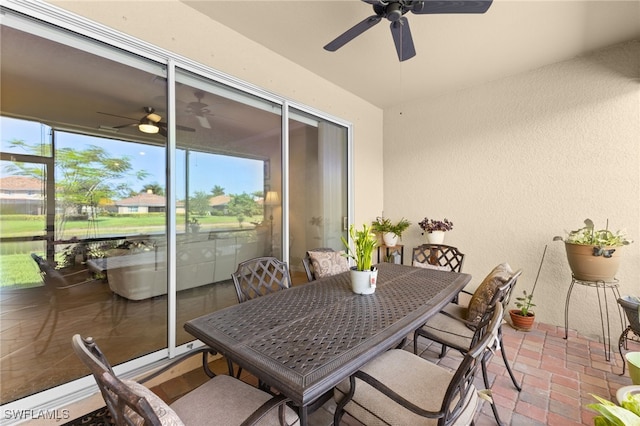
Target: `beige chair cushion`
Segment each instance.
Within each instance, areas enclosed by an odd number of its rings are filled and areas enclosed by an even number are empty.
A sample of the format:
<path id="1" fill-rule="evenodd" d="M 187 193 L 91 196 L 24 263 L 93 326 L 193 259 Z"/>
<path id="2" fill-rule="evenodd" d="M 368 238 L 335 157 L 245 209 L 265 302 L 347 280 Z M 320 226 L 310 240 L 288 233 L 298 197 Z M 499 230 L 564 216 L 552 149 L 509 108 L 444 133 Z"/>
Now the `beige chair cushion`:
<path id="1" fill-rule="evenodd" d="M 273 396 L 232 377 L 225 375 L 218 375 L 174 402 L 171 406 L 186 425 L 195 426 L 226 425 L 224 426 L 239 425 L 264 403 Z M 274 408 L 257 424 L 268 426 L 279 426 L 278 409 Z M 291 408 L 286 407 L 286 420 L 288 424 L 299 425 L 298 416 Z"/>
<path id="2" fill-rule="evenodd" d="M 349 270 L 347 259 L 344 256 L 344 251 L 336 251 L 332 252 L 324 251 L 310 251 L 308 252 L 312 267 L 315 279 L 338 274 Z"/>
<path id="3" fill-rule="evenodd" d="M 121 381 L 132 390 L 137 395 L 145 398 L 158 417 L 163 426 L 183 426 L 184 424 L 178 415 L 160 398 L 150 390 L 144 386 L 132 380 L 125 379 Z M 136 419 L 136 424 L 142 426 L 145 421 L 128 407 L 129 415 L 132 419 Z"/>
<path id="4" fill-rule="evenodd" d="M 383 383 L 404 398 L 426 410 L 439 411 L 448 386 L 454 373 L 446 369 L 404 350 L 394 349 L 384 353 L 366 365 L 362 370 Z M 345 411 L 362 423 L 368 425 L 384 424 L 397 425 L 437 425 L 437 419 L 430 419 L 419 416 L 406 409 L 361 380 L 356 379 L 356 390 L 352 400 L 345 407 Z M 476 410 L 478 402 L 477 393 L 473 387 L 470 392 L 462 414 L 454 424 L 459 425 L 470 425 Z M 334 397 L 337 404 L 349 390 L 349 380 L 344 380 L 334 390 Z"/>
<path id="5" fill-rule="evenodd" d="M 467 308 L 454 303 L 449 303 L 441 312 L 434 316 L 421 328 L 426 333 L 428 338 L 456 349 L 466 351 L 470 348 L 472 339 L 475 332 L 469 328 L 465 322 L 467 315 Z"/>
<path id="6" fill-rule="evenodd" d="M 444 266 L 434 265 L 427 263 L 419 262 L 414 260 L 412 266 L 426 269 L 430 269 L 444 271 L 451 271 L 450 267 Z"/>
<path id="7" fill-rule="evenodd" d="M 502 263 L 494 268 L 486 277 L 474 293 L 469 304 L 466 318 L 468 322 L 477 323 L 485 312 L 497 288 L 509 280 L 513 273 L 508 263 Z"/>

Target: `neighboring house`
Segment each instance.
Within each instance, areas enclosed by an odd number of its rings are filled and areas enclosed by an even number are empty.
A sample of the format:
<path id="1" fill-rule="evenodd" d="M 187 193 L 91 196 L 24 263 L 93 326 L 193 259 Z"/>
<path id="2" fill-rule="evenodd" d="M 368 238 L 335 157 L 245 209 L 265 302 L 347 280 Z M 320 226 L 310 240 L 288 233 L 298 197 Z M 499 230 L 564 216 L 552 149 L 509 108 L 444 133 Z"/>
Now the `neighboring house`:
<path id="1" fill-rule="evenodd" d="M 24 214 L 39 215 L 44 214 L 45 209 L 44 200 L 44 182 L 37 178 L 22 176 L 7 176 L 0 179 L 0 211 L 4 214 Z"/>
<path id="2" fill-rule="evenodd" d="M 227 209 L 228 204 L 232 198 L 227 195 L 220 195 L 218 196 L 214 196 L 209 199 L 209 204 L 212 213 L 225 214 Z"/>
<path id="3" fill-rule="evenodd" d="M 220 195 L 218 196 L 214 196 L 209 199 L 209 203 L 210 209 L 209 213 L 214 214 L 222 215 L 226 214 L 228 204 L 232 198 L 227 195 Z M 178 200 L 176 203 L 176 214 L 186 214 L 185 200 Z"/>
<path id="4" fill-rule="evenodd" d="M 117 209 L 117 213 L 123 214 L 128 213 L 136 213 L 140 214 L 145 213 L 162 212 L 166 212 L 166 201 L 164 196 L 154 194 L 149 191 L 149 192 L 136 195 L 132 197 L 126 198 L 115 202 Z"/>

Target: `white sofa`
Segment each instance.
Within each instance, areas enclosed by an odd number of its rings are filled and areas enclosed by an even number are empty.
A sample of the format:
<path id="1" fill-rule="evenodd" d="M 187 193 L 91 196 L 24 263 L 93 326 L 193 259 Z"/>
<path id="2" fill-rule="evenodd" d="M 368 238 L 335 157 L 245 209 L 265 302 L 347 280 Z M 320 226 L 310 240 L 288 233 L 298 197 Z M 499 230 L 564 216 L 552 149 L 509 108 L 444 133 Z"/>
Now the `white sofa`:
<path id="1" fill-rule="evenodd" d="M 265 243 L 263 234 L 254 231 L 189 234 L 179 237 L 177 243 L 176 265 L 177 291 L 230 279 L 240 261 L 263 255 Z M 134 250 L 126 254 L 102 259 L 99 265 L 93 267 L 106 271 L 107 279 L 111 290 L 121 296 L 131 300 L 140 300 L 167 294 L 166 246 L 147 243 L 147 249 L 140 251 Z"/>

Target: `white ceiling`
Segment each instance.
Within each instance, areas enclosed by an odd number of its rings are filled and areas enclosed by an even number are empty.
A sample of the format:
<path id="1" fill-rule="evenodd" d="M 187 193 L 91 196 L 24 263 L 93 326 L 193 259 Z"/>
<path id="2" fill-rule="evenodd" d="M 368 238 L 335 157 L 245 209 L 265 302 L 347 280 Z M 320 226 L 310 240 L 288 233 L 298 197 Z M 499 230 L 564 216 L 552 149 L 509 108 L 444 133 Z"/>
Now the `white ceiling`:
<path id="1" fill-rule="evenodd" d="M 355 0 L 319 1 L 308 0 L 286 1 L 224 1 L 220 0 L 194 1 L 183 0 L 184 3 L 239 33 L 376 105 L 383 108 L 409 101 L 480 84 L 571 58 L 597 49 L 633 39 L 640 39 L 640 0 L 614 1 L 555 0 L 549 1 L 495 0 L 485 15 L 423 15 L 407 14 L 417 54 L 414 58 L 399 63 L 393 43 L 388 21 L 384 20 L 335 52 L 327 52 L 322 47 L 347 29 L 374 13 L 371 5 Z"/>

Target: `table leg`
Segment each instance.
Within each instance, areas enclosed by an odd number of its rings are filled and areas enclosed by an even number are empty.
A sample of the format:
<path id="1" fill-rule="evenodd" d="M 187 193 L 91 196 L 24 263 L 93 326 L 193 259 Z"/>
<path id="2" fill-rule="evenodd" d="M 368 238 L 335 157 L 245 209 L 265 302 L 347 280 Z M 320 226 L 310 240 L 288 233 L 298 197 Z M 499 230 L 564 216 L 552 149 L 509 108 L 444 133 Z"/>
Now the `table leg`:
<path id="1" fill-rule="evenodd" d="M 308 424 L 308 413 L 307 406 L 301 406 L 303 407 L 299 407 L 299 412 L 300 426 L 307 426 Z"/>

